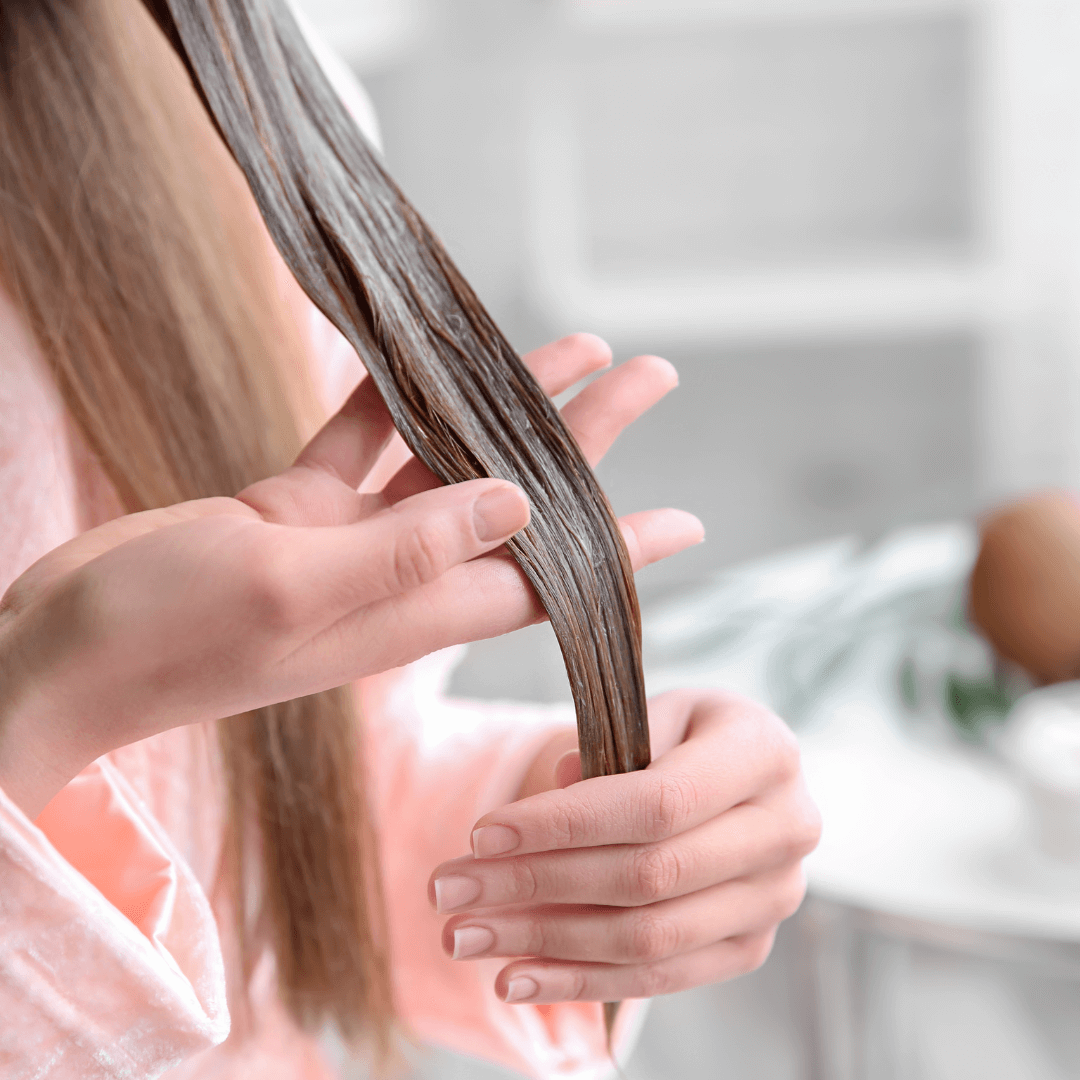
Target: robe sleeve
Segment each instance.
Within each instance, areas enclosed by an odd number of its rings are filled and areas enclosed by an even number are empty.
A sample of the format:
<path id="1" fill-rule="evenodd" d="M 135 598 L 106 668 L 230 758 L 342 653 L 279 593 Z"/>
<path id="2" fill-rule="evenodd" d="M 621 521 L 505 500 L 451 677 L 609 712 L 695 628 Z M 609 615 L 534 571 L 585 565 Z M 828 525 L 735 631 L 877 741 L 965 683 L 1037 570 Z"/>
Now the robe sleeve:
<path id="1" fill-rule="evenodd" d="M 0 1037 L 0 1074 L 6 1077 L 93 1080 L 100 1078 L 154 1077 L 195 1052 L 222 1042 L 229 1032 L 223 964 L 214 919 L 204 893 L 183 860 L 120 773 L 105 759 L 90 766 L 58 794 L 34 824 L 0 791 Z"/>
<path id="2" fill-rule="evenodd" d="M 0 790 L 0 1077 L 41 1080 L 153 1077 L 196 1050 L 222 1042 L 229 1030 L 222 959 L 215 924 L 206 897 L 185 862 L 126 781 L 107 760 L 93 764 L 57 795 L 35 824 Z M 75 535 L 79 529 L 70 429 L 60 398 L 11 302 L 0 292 L 0 520 L 0 594 L 34 560 Z"/>

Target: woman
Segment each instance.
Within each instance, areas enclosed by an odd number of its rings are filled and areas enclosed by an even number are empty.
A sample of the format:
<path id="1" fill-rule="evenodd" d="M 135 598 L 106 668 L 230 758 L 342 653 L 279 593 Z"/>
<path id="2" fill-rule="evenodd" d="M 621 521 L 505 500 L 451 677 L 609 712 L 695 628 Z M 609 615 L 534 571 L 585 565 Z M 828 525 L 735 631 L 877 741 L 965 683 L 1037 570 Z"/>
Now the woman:
<path id="1" fill-rule="evenodd" d="M 166 40 L 134 0 L 2 0 L 3 91 L 0 352 L 0 583 L 0 1003 L 0 1061 L 10 1076 L 330 1076 L 317 1036 L 329 1024 L 349 1038 L 384 1040 L 395 1008 L 405 1030 L 540 1076 L 598 1076 L 608 1068 L 600 1002 L 647 996 L 733 976 L 764 961 L 778 922 L 795 910 L 803 891 L 799 862 L 818 836 L 792 738 L 776 718 L 744 701 L 701 692 L 667 695 L 650 704 L 654 764 L 640 773 L 580 781 L 573 728 L 561 713 L 447 702 L 439 693 L 450 645 L 509 631 L 543 617 L 535 596 L 499 547 L 528 521 L 529 505 L 514 485 L 490 479 L 443 487 L 405 451 L 356 355 L 312 308 L 276 255 L 249 194 Z M 623 427 L 674 385 L 669 365 L 643 356 L 596 380 L 564 409 L 565 420 L 593 464 Z M 649 511 L 622 522 L 635 566 L 672 554 L 701 538 L 697 521 L 676 511 Z M 555 395 L 611 361 L 604 344 L 579 334 L 526 358 L 546 392 Z M 350 717 L 353 696 L 366 723 L 362 755 Z"/>

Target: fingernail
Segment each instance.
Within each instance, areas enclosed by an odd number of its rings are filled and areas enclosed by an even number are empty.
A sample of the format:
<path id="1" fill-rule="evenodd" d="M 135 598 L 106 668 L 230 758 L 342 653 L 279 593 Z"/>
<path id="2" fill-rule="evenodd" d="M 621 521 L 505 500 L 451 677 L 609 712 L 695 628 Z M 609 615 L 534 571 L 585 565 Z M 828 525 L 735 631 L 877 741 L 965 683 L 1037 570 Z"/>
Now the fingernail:
<path id="1" fill-rule="evenodd" d="M 525 525 L 528 519 L 527 506 L 523 494 L 515 486 L 504 484 L 479 496 L 474 505 L 474 527 L 477 535 L 481 541 L 489 541 L 508 537 Z"/>
<path id="2" fill-rule="evenodd" d="M 474 858 L 489 858 L 504 854 L 515 849 L 520 844 L 520 837 L 515 829 L 500 825 L 491 825 L 474 830 L 472 834 L 472 845 Z"/>
<path id="3" fill-rule="evenodd" d="M 527 1000 L 535 996 L 539 990 L 539 985 L 533 978 L 526 976 L 518 976 L 509 981 L 507 992 L 503 1000 L 508 1003 Z"/>
<path id="4" fill-rule="evenodd" d="M 563 754 L 556 763 L 553 771 L 556 786 L 562 790 L 582 780 L 581 769 L 580 751 L 572 750 Z"/>
<path id="5" fill-rule="evenodd" d="M 456 929 L 453 933 L 454 943 L 452 958 L 456 960 L 474 956 L 486 951 L 494 945 L 495 937 L 492 931 L 486 927 L 476 926 L 467 926 Z"/>
<path id="6" fill-rule="evenodd" d="M 447 876 L 436 879 L 434 883 L 437 912 L 444 913 L 464 906 L 474 901 L 480 896 L 481 886 L 477 880 L 462 876 Z"/>

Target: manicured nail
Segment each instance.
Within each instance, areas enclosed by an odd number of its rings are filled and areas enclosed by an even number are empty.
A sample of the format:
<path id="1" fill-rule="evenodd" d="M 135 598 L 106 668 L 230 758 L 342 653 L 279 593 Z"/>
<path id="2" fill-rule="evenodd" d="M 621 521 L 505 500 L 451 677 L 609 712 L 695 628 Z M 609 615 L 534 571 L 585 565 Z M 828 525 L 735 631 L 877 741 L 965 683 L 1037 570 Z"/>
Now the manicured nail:
<path id="1" fill-rule="evenodd" d="M 520 837 L 515 829 L 500 825 L 491 825 L 474 830 L 472 834 L 472 845 L 474 858 L 490 858 L 507 853 L 517 848 L 520 843 Z"/>
<path id="2" fill-rule="evenodd" d="M 507 992 L 503 1000 L 508 1003 L 527 1000 L 535 996 L 539 990 L 539 985 L 533 978 L 526 976 L 518 976 L 509 981 Z"/>
<path id="3" fill-rule="evenodd" d="M 441 913 L 449 912 L 469 904 L 479 897 L 481 890 L 480 882 L 472 878 L 461 876 L 447 876 L 435 879 L 434 886 L 437 911 Z"/>
<path id="4" fill-rule="evenodd" d="M 504 484 L 479 496 L 474 505 L 474 528 L 479 539 L 484 542 L 508 537 L 525 525 L 528 519 L 528 509 L 526 501 L 520 490 L 510 484 Z"/>
<path id="5" fill-rule="evenodd" d="M 454 930 L 454 946 L 452 958 L 456 960 L 478 955 L 488 950 L 494 945 L 495 936 L 490 929 L 480 926 L 465 926 Z"/>

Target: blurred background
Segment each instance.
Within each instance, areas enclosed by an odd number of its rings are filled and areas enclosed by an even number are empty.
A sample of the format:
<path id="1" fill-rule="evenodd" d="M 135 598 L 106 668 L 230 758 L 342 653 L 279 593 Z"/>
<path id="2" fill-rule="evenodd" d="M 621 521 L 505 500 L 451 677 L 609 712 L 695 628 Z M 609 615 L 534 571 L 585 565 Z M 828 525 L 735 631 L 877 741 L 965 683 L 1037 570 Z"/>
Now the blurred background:
<path id="1" fill-rule="evenodd" d="M 918 686 L 976 687 L 994 664 L 974 636 L 948 632 L 974 549 L 968 521 L 1011 495 L 1080 482 L 1080 6 L 1073 0 L 301 0 L 300 6 L 360 77 L 375 103 L 390 171 L 436 231 L 520 352 L 579 329 L 604 335 L 620 360 L 648 351 L 671 359 L 681 386 L 623 437 L 598 470 L 618 512 L 672 504 L 698 513 L 709 531 L 706 545 L 640 574 L 653 688 L 680 678 L 759 690 L 807 733 L 807 755 L 821 778 L 868 770 L 866 761 L 835 762 L 858 738 L 820 735 L 838 715 L 837 655 L 854 686 L 863 672 L 862 712 L 882 718 L 875 762 L 898 727 L 865 673 L 906 671 Z M 897 806 L 835 799 L 835 843 L 811 872 L 811 899 L 762 971 L 734 984 L 656 1002 L 626 1077 L 1053 1078 L 1080 1075 L 1080 1013 L 1069 909 L 1080 888 L 1067 861 L 994 877 L 982 864 L 960 883 L 928 876 L 922 897 L 896 898 L 903 871 L 883 865 L 874 884 L 844 876 L 867 840 L 845 831 L 844 817 L 890 815 Z M 916 777 L 951 761 L 950 799 L 930 832 L 951 820 L 961 832 L 940 862 L 954 868 L 980 849 L 980 805 L 957 809 L 967 796 L 999 808 L 997 841 L 1017 833 L 1015 854 L 1029 850 L 1024 802 L 978 722 L 910 700 Z M 569 700 L 557 650 L 546 626 L 473 647 L 455 676 L 454 690 L 474 696 Z M 750 660 L 730 668 L 732 633 L 781 624 Z M 792 628 L 814 625 L 836 646 L 827 656 L 792 652 Z M 493 1077 L 490 1067 L 443 1057 L 424 1067 L 432 1076 Z M 803 680 L 797 696 L 777 691 L 775 655 L 781 644 Z M 894 849 L 925 851 L 924 834 L 900 814 Z M 874 660 L 852 659 L 852 641 L 889 638 Z M 873 580 L 877 603 L 836 603 Z M 907 569 L 894 573 L 883 553 L 903 549 Z M 804 584 L 768 591 L 787 572 Z"/>

